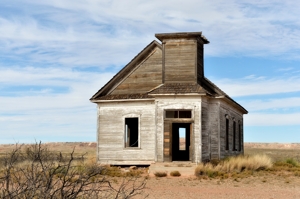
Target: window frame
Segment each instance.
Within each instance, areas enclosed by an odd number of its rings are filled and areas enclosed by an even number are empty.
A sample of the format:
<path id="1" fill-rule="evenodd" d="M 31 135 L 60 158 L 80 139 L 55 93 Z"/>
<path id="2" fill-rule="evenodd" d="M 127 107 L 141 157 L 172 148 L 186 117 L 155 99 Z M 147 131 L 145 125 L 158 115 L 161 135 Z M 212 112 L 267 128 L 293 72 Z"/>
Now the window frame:
<path id="1" fill-rule="evenodd" d="M 123 116 L 123 149 L 130 149 L 132 150 L 137 149 L 141 149 L 141 134 L 140 129 L 141 131 L 140 124 L 140 115 L 138 114 L 128 114 Z M 138 129 L 138 146 L 134 146 L 130 147 L 131 146 L 126 146 L 127 143 L 126 142 L 127 137 L 126 128 L 126 118 L 137 118 L 138 122 L 137 121 L 138 126 L 137 131 Z"/>
<path id="2" fill-rule="evenodd" d="M 232 146 L 233 151 L 237 151 L 236 146 L 236 122 L 233 118 L 233 137 L 232 135 L 233 139 L 232 137 L 233 141 L 233 148 Z"/>
<path id="3" fill-rule="evenodd" d="M 229 116 L 227 115 L 225 115 L 225 150 L 228 151 L 229 151 Z"/>
<path id="4" fill-rule="evenodd" d="M 242 151 L 242 127 L 241 129 L 242 125 L 240 121 L 238 121 L 238 128 L 239 142 L 239 151 Z"/>
<path id="5" fill-rule="evenodd" d="M 192 119 L 193 117 L 193 111 L 190 109 L 168 109 L 164 110 L 164 118 L 167 119 Z M 167 117 L 167 113 L 168 111 L 172 111 L 177 112 L 177 117 Z M 190 112 L 190 117 L 179 117 L 180 115 L 180 111 L 185 112 Z"/>

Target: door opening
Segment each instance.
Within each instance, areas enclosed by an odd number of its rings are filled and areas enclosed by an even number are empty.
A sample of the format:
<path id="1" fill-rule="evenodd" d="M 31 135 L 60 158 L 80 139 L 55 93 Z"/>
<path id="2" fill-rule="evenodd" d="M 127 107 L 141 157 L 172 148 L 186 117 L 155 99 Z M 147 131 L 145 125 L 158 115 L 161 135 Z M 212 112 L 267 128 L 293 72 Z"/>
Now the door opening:
<path id="1" fill-rule="evenodd" d="M 173 123 L 172 126 L 172 161 L 188 161 L 189 159 L 190 138 L 190 123 Z"/>

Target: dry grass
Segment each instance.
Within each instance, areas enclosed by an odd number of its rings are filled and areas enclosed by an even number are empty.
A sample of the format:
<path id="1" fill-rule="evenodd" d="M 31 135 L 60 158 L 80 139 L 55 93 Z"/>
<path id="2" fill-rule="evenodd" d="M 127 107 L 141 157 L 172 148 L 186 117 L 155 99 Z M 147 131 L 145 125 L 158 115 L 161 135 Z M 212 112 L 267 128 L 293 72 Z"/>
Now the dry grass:
<path id="1" fill-rule="evenodd" d="M 172 171 L 171 173 L 170 171 L 170 176 L 177 177 L 181 176 L 181 173 L 178 171 Z"/>
<path id="2" fill-rule="evenodd" d="M 224 177 L 233 176 L 237 174 L 245 171 L 245 173 L 249 173 L 249 171 L 254 171 L 265 170 L 271 168 L 273 164 L 271 158 L 265 155 L 254 155 L 252 156 L 242 156 L 232 157 L 226 160 L 222 161 L 221 160 L 218 164 L 206 163 L 208 164 L 201 163 L 195 170 L 195 175 L 198 176 L 207 176 L 212 178 L 217 177 Z"/>
<path id="3" fill-rule="evenodd" d="M 153 174 L 157 177 L 166 177 L 167 176 L 167 172 L 159 171 L 158 171 Z"/>

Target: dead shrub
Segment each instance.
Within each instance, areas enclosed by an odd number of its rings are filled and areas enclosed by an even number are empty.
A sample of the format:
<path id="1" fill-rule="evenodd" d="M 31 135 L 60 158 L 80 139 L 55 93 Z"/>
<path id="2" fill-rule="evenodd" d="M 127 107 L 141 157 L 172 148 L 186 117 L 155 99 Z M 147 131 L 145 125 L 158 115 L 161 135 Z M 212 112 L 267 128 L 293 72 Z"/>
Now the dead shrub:
<path id="1" fill-rule="evenodd" d="M 167 176 L 167 172 L 159 171 L 158 171 L 153 174 L 157 177 L 166 177 Z"/>
<path id="2" fill-rule="evenodd" d="M 170 171 L 170 176 L 177 177 L 181 176 L 181 173 L 178 171 L 172 171 L 171 173 Z"/>
<path id="3" fill-rule="evenodd" d="M 126 178 L 122 177 L 122 183 L 114 183 L 112 178 L 108 178 L 107 174 L 107 168 L 93 163 L 87 165 L 82 161 L 76 161 L 73 150 L 70 154 L 63 157 L 61 153 L 53 153 L 44 148 L 41 143 L 37 143 L 24 151 L 21 146 L 17 145 L 15 149 L 5 155 L 2 159 L 0 166 L 0 198 L 66 198 L 64 199 L 73 198 L 131 198 L 138 195 L 141 196 L 146 185 L 146 180 L 135 177 Z"/>

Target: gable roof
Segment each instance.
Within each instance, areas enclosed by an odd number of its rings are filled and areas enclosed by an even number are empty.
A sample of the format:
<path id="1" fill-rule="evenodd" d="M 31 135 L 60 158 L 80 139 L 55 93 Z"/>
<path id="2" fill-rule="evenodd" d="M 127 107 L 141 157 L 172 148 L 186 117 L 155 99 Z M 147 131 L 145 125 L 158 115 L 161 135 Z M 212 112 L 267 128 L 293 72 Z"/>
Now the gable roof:
<path id="1" fill-rule="evenodd" d="M 96 93 L 92 97 L 90 100 L 93 102 L 100 100 L 116 100 L 139 99 L 154 99 L 158 95 L 194 94 L 205 95 L 217 98 L 221 98 L 228 102 L 232 104 L 240 110 L 245 114 L 249 112 L 235 101 L 231 98 L 223 91 L 208 79 L 205 77 L 198 79 L 198 82 L 190 83 L 165 83 L 158 85 L 151 89 L 147 91 L 143 92 L 136 92 L 135 89 L 133 93 L 127 94 L 111 94 L 117 86 L 125 80 L 131 72 L 135 70 L 157 47 L 162 51 L 162 45 L 154 40 L 148 45 L 123 68 L 108 82 Z M 189 33 L 189 36 L 201 35 L 200 39 L 206 43 L 210 42 L 203 36 L 198 32 L 196 33 Z M 162 39 L 168 36 L 167 34 L 156 34 L 158 39 Z M 178 38 L 182 37 L 186 37 L 186 33 L 178 33 Z"/>
<path id="2" fill-rule="evenodd" d="M 97 92 L 89 99 L 91 100 L 95 100 L 105 96 L 108 95 L 113 88 L 119 81 L 125 77 L 140 63 L 152 52 L 155 47 L 162 49 L 162 46 L 156 41 L 154 40 L 148 45 L 137 55 L 124 67 L 108 82 Z"/>

